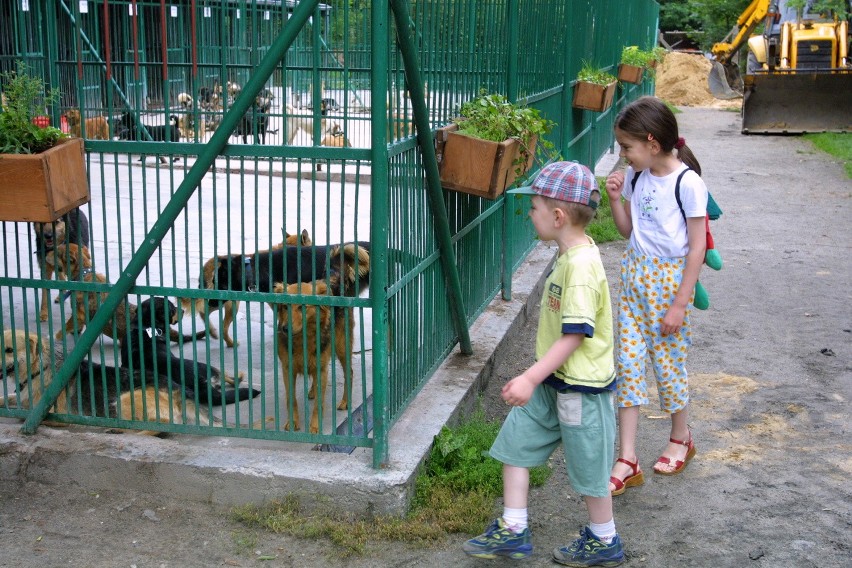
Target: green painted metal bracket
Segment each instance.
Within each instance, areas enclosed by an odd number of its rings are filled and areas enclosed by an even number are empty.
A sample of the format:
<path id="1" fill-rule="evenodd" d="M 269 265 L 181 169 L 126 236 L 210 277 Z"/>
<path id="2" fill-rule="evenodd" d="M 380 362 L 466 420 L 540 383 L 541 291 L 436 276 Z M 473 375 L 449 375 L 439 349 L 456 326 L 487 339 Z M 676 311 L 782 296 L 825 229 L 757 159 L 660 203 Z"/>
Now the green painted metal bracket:
<path id="1" fill-rule="evenodd" d="M 402 56 L 406 82 L 410 95 L 418 142 L 421 152 L 426 175 L 427 191 L 432 212 L 444 273 L 447 280 L 451 311 L 460 343 L 460 349 L 463 354 L 471 354 L 473 351 L 466 319 L 457 264 L 453 248 L 446 207 L 443 197 L 437 160 L 425 99 L 425 95 L 417 58 L 417 52 L 411 31 L 412 25 L 407 0 L 390 0 L 389 4 L 395 20 L 397 31 L 397 42 Z"/>
<path id="2" fill-rule="evenodd" d="M 40 424 L 65 388 L 99 335 L 103 327 L 134 285 L 136 280 L 177 218 L 183 210 L 217 157 L 227 145 L 229 138 L 243 116 L 253 103 L 257 93 L 261 90 L 318 5 L 320 0 L 304 0 L 297 5 L 292 16 L 252 75 L 209 141 L 204 148 L 158 219 L 153 225 L 113 288 L 80 337 L 74 348 L 39 401 L 32 409 L 22 427 L 21 432 L 25 434 L 34 434 Z"/>

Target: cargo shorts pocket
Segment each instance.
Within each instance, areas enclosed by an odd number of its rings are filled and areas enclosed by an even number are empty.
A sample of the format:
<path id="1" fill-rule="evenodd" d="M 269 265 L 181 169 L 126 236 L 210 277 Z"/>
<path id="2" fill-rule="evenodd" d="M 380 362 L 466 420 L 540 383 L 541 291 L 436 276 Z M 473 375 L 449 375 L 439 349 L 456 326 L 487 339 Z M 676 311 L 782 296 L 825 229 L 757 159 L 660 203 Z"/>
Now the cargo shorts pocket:
<path id="1" fill-rule="evenodd" d="M 576 392 L 557 393 L 557 407 L 559 423 L 570 426 L 578 426 L 582 425 L 582 405 L 583 407 L 582 393 Z"/>

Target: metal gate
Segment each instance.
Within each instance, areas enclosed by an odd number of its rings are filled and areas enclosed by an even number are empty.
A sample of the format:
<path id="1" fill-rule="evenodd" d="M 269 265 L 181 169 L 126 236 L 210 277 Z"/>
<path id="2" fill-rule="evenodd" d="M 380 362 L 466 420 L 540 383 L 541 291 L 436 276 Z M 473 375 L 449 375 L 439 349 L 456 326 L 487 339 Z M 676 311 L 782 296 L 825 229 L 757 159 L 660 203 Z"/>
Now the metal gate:
<path id="1" fill-rule="evenodd" d="M 151 431 L 267 439 L 336 451 L 370 446 L 377 467 L 386 461 L 388 430 L 451 350 L 470 351 L 467 328 L 497 293 L 511 297 L 511 274 L 536 242 L 522 200 L 502 197 L 494 201 L 442 189 L 429 178 L 436 167 L 430 132 L 452 120 L 460 103 L 486 89 L 535 106 L 559 125 L 551 138 L 563 156 L 592 164 L 612 143 L 612 118 L 620 106 L 651 89 L 652 85 L 622 87 L 616 108 L 600 114 L 570 108 L 573 79 L 584 58 L 615 66 L 623 45 L 654 43 L 658 9 L 656 2 L 535 0 L 427 1 L 410 2 L 235 0 L 17 1 L 0 20 L 0 71 L 20 61 L 63 92 L 58 108 L 46 109 L 55 124 L 75 129 L 85 138 L 91 202 L 82 207 L 92 270 L 73 271 L 72 253 L 45 254 L 33 223 L 2 222 L 4 262 L 0 279 L 0 349 L 21 356 L 7 366 L 1 392 L 0 416 L 23 418 L 29 433 L 43 420 Z M 182 310 L 172 326 L 178 339 L 171 344 L 134 311 L 165 297 Z M 136 361 L 119 355 L 120 339 L 143 350 L 147 344 L 161 359 Z M 46 257 L 65 266 L 68 281 L 45 279 L 39 263 Z M 63 298 L 40 317 L 42 294 Z M 369 284 L 342 275 L 369 267 Z M 76 109 L 84 119 L 77 127 L 67 122 Z M 328 368 L 328 384 L 314 379 Z M 218 337 L 206 331 L 205 313 Z"/>

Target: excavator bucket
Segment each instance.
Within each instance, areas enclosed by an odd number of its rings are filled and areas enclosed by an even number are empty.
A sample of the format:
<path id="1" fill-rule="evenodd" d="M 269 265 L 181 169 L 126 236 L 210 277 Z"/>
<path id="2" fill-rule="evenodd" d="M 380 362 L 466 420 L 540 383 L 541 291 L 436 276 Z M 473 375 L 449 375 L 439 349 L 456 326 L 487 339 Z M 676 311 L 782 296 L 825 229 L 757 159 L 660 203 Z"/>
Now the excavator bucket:
<path id="1" fill-rule="evenodd" d="M 784 72 L 760 73 L 746 76 L 742 114 L 742 133 L 747 134 L 795 134 L 809 132 L 852 132 L 852 72 L 838 70 L 837 72 L 803 73 Z"/>
<path id="2" fill-rule="evenodd" d="M 708 87 L 713 96 L 719 99 L 732 99 L 741 97 L 742 93 L 734 89 L 741 89 L 741 81 L 739 71 L 735 64 L 730 64 L 726 66 L 717 61 L 713 61 L 712 65 L 708 78 Z"/>

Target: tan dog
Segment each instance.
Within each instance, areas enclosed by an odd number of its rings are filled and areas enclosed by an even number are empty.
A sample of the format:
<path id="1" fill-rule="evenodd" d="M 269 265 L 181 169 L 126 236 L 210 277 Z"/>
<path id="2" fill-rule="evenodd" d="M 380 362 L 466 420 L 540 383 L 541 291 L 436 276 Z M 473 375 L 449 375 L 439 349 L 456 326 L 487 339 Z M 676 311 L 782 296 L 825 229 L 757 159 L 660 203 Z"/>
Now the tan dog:
<path id="1" fill-rule="evenodd" d="M 178 120 L 178 127 L 181 133 L 181 136 L 189 140 L 195 140 L 195 125 L 198 124 L 198 139 L 201 140 L 206 136 L 206 121 L 203 119 L 201 114 L 199 114 L 199 120 L 195 120 L 195 115 L 191 113 L 181 115 Z"/>
<path id="2" fill-rule="evenodd" d="M 321 145 L 331 147 L 351 147 L 351 144 L 345 136 L 343 129 L 337 123 L 333 123 L 326 132 L 324 137 L 321 142 Z"/>
<path id="3" fill-rule="evenodd" d="M 86 247 L 89 243 L 89 221 L 81 209 L 75 208 L 61 217 L 53 223 L 33 223 L 35 252 L 41 272 L 42 279 L 50 280 L 55 272 L 53 252 L 57 244 L 75 243 Z M 48 317 L 49 289 L 43 289 L 40 311 L 40 321 L 47 321 Z M 61 303 L 61 295 L 55 299 L 55 303 Z"/>
<path id="4" fill-rule="evenodd" d="M 232 347 L 238 344 L 230 335 L 229 329 L 239 308 L 239 301 L 225 301 L 221 303 L 215 300 L 211 300 L 205 304 L 204 300 L 199 299 L 195 302 L 195 311 L 199 313 L 207 326 L 207 332 L 213 339 L 218 339 L 218 333 L 210 320 L 210 315 L 218 309 L 224 308 L 225 312 L 222 324 L 223 330 L 223 337 L 227 346 Z M 209 259 L 204 263 L 199 284 L 202 289 L 217 289 L 217 277 L 222 266 L 230 260 L 244 255 L 220 255 Z M 303 230 L 300 234 L 292 234 L 287 233 L 284 241 L 273 246 L 270 250 L 282 250 L 285 245 L 308 247 L 313 243 L 307 230 Z M 184 310 L 190 310 L 194 301 L 190 299 L 182 298 L 181 303 Z M 224 289 L 225 282 L 219 282 L 219 288 Z M 269 251 L 259 251 L 254 254 L 261 254 Z"/>
<path id="5" fill-rule="evenodd" d="M 314 132 L 314 116 L 302 115 L 295 114 L 300 111 L 287 103 L 285 120 L 287 132 L 287 144 L 291 146 L 299 130 L 303 130 L 307 135 L 312 137 Z M 325 118 L 321 118 L 321 132 L 327 132 L 327 122 Z M 324 102 L 321 112 L 324 116 L 326 110 Z"/>
<path id="6" fill-rule="evenodd" d="M 69 245 L 57 245 L 54 254 L 54 264 L 58 277 L 67 280 L 75 280 L 83 282 L 96 282 L 102 284 L 107 284 L 105 276 L 92 270 L 91 256 L 87 247 L 71 244 Z M 89 292 L 77 291 L 75 295 L 76 301 L 75 313 L 69 317 L 63 329 L 56 333 L 56 338 L 61 339 L 65 334 L 74 332 L 76 323 L 77 332 L 82 332 L 86 325 L 93 317 L 107 296 L 107 292 Z M 135 315 L 137 307 L 129 302 L 122 301 L 114 313 L 112 318 L 103 326 L 101 333 L 117 341 L 126 336 L 127 324 Z"/>
<path id="7" fill-rule="evenodd" d="M 150 422 L 213 425 L 219 422 L 208 416 L 204 406 L 197 407 L 191 399 L 183 396 L 178 387 L 164 377 L 159 379 L 149 373 L 142 377 L 141 373 L 84 361 L 78 374 L 72 376 L 67 388 L 63 390 L 52 408 L 53 412 L 64 414 L 80 412 L 84 416 L 95 416 L 146 421 Z M 14 378 L 16 393 L 6 399 L 0 398 L 0 407 L 7 404 L 23 408 L 31 408 L 37 404 L 52 381 L 54 370 L 62 367 L 63 353 L 57 348 L 51 355 L 49 341 L 34 333 L 6 330 L 3 335 L 4 364 L 1 379 Z M 158 431 L 139 431 L 140 434 L 157 435 Z M 143 384 L 150 385 L 143 389 L 139 387 Z"/>
<path id="8" fill-rule="evenodd" d="M 291 417 L 295 430 L 302 429 L 297 399 L 291 386 L 299 375 L 312 378 L 309 396 L 314 402 L 309 425 L 310 433 L 319 433 L 319 408 L 327 392 L 329 368 L 333 341 L 337 356 L 344 368 L 345 382 L 344 394 L 338 406 L 339 411 L 348 408 L 348 396 L 351 389 L 351 362 L 352 334 L 354 330 L 354 317 L 350 309 L 320 305 L 305 305 L 294 302 L 274 305 L 277 312 L 277 350 L 282 369 L 285 396 L 288 406 L 292 404 L 293 413 Z M 324 280 L 310 283 L 298 283 L 285 286 L 280 282 L 272 288 L 275 293 L 301 294 L 306 296 L 317 295 L 328 295 L 329 289 Z M 318 377 L 321 385 L 321 397 L 316 394 Z M 284 428 L 289 430 L 289 420 Z M 317 361 L 318 350 L 321 356 Z M 289 380 L 292 373 L 293 383 Z"/>
<path id="9" fill-rule="evenodd" d="M 85 120 L 86 139 L 109 140 L 109 126 L 105 117 L 101 116 L 96 116 Z M 65 114 L 68 123 L 70 134 L 75 137 L 82 137 L 81 114 L 78 109 L 69 109 Z"/>

